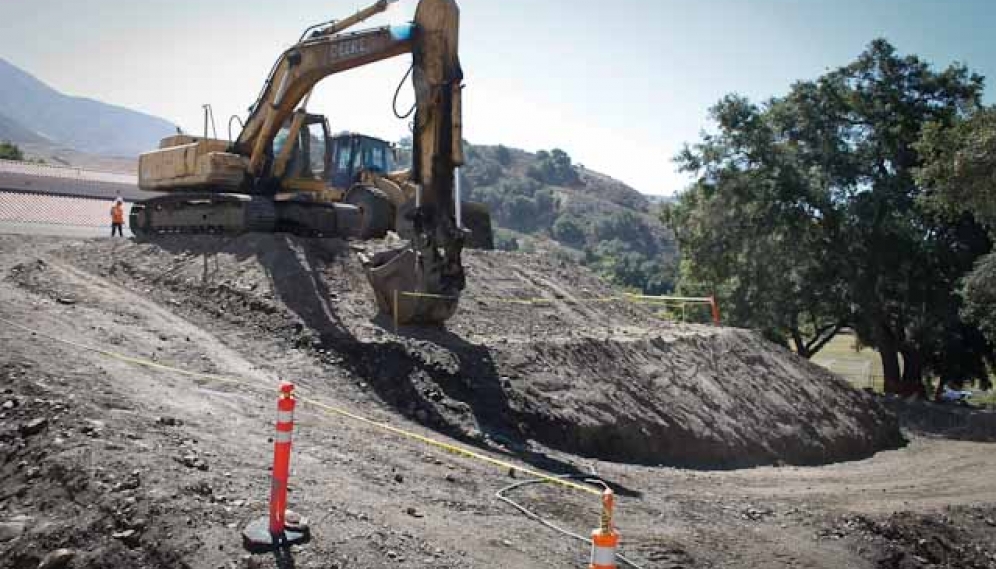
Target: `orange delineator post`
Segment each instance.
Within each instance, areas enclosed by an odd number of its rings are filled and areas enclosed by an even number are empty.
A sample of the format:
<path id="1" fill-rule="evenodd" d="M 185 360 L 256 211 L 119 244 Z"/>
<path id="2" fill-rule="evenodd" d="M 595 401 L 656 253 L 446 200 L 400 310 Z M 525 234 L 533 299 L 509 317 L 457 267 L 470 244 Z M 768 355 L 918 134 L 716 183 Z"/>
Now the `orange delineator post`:
<path id="1" fill-rule="evenodd" d="M 716 302 L 715 296 L 709 296 L 708 298 L 711 309 L 713 322 L 716 326 L 720 326 L 720 313 L 717 301 Z"/>
<path id="2" fill-rule="evenodd" d="M 611 489 L 606 488 L 602 495 L 602 511 L 600 527 L 592 531 L 592 545 L 589 569 L 617 569 L 616 558 L 616 552 L 619 542 L 620 536 L 613 526 L 612 518 L 614 505 L 614 495 Z"/>
<path id="3" fill-rule="evenodd" d="M 293 415 L 295 406 L 294 385 L 289 382 L 281 382 L 279 387 L 278 408 L 274 440 L 274 456 L 272 470 L 270 499 L 268 516 L 263 516 L 250 521 L 243 531 L 243 543 L 246 549 L 253 553 L 267 552 L 297 544 L 304 543 L 310 540 L 310 532 L 306 519 L 287 510 L 287 499 L 293 426 Z"/>
<path id="4" fill-rule="evenodd" d="M 286 382 L 281 382 L 274 442 L 274 458 L 272 476 L 269 516 L 269 529 L 272 534 L 277 535 L 284 533 L 287 504 L 287 495 L 293 426 L 293 414 L 296 402 L 293 396 L 294 387 L 292 383 Z"/>

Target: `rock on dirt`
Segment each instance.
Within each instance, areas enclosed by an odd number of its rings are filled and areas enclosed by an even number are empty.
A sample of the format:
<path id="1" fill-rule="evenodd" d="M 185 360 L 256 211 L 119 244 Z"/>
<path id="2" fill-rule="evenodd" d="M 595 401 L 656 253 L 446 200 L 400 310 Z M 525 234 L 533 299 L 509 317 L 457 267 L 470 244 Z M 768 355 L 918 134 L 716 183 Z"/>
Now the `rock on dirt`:
<path id="1" fill-rule="evenodd" d="M 189 453 L 182 456 L 175 458 L 176 461 L 186 467 L 203 471 L 207 471 L 209 467 L 206 461 L 195 454 Z"/>
<path id="2" fill-rule="evenodd" d="M 75 555 L 75 551 L 70 549 L 62 548 L 53 551 L 46 555 L 38 565 L 38 569 L 61 569 L 67 566 Z"/>
<path id="3" fill-rule="evenodd" d="M 23 534 L 26 528 L 26 523 L 23 521 L 7 521 L 5 522 L 0 522 L 0 542 L 9 541 L 18 537 Z"/>
<path id="4" fill-rule="evenodd" d="M 140 535 L 135 529 L 128 529 L 123 531 L 113 533 L 111 537 L 119 540 L 128 545 L 134 545 L 138 543 Z"/>
<path id="5" fill-rule="evenodd" d="M 21 425 L 20 431 L 23 436 L 31 436 L 39 433 L 48 426 L 48 419 L 43 417 L 39 418 L 36 418 Z"/>
<path id="6" fill-rule="evenodd" d="M 183 424 L 182 421 L 176 418 L 167 416 L 161 416 L 156 419 L 156 423 L 166 426 L 174 427 L 175 426 L 180 426 Z"/>

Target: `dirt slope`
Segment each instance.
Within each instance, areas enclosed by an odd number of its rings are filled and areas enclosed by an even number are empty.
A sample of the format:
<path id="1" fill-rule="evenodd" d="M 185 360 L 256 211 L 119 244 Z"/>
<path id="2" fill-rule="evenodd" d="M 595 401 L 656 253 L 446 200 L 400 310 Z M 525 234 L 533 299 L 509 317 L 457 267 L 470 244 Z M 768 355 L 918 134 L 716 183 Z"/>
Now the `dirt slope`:
<path id="1" fill-rule="evenodd" d="M 283 235 L 252 235 L 219 242 L 216 238 L 174 238 L 158 244 L 126 244 L 96 240 L 59 252 L 69 262 L 130 286 L 157 285 L 152 294 L 170 294 L 231 320 L 275 332 L 297 345 L 306 345 L 335 360 L 401 412 L 429 426 L 470 439 L 488 439 L 518 449 L 531 442 L 603 460 L 716 468 L 775 463 L 814 464 L 859 458 L 902 444 L 897 422 L 870 397 L 852 389 L 832 375 L 744 330 L 663 323 L 642 306 L 624 302 L 585 302 L 615 294 L 586 270 L 563 262 L 498 252 L 468 252 L 468 286 L 458 314 L 444 330 L 401 329 L 395 334 L 391 323 L 378 318 L 357 257 L 343 241 L 299 239 Z M 545 298 L 542 304 L 509 303 L 508 299 Z"/>
<path id="2" fill-rule="evenodd" d="M 517 480 L 489 466 L 374 432 L 363 426 L 301 408 L 295 437 L 291 505 L 311 517 L 315 539 L 284 558 L 246 557 L 239 545 L 239 528 L 265 511 L 276 377 L 292 378 L 311 396 L 429 436 L 446 438 L 437 431 L 487 421 L 487 412 L 467 405 L 467 418 L 458 420 L 457 387 L 437 388 L 454 408 L 437 419 L 414 408 L 411 420 L 398 415 L 399 403 L 349 355 L 362 343 L 422 345 L 427 369 L 453 364 L 437 338 L 408 335 L 399 340 L 349 299 L 366 291 L 362 278 L 319 260 L 321 282 L 335 282 L 336 296 L 308 296 L 308 271 L 295 270 L 274 283 L 256 256 L 236 252 L 213 259 L 178 250 L 175 256 L 149 249 L 162 271 L 140 267 L 139 246 L 122 241 L 80 241 L 0 235 L 0 318 L 29 325 L 41 332 L 193 370 L 238 375 L 264 392 L 134 366 L 48 340 L 6 325 L 0 327 L 0 568 L 32 568 L 57 548 L 70 549 L 67 567 L 246 568 L 584 567 L 588 548 L 538 526 L 492 498 L 494 490 Z M 685 568 L 996 567 L 996 493 L 984 473 L 996 470 L 996 455 L 988 444 L 916 437 L 908 446 L 863 460 L 816 467 L 766 467 L 727 471 L 698 471 L 597 461 L 542 446 L 492 438 L 477 447 L 487 454 L 557 473 L 596 470 L 620 492 L 617 522 L 624 536 L 622 552 L 644 567 Z M 550 520 L 582 533 L 597 522 L 597 506 L 588 496 L 535 485 L 516 492 L 514 497 Z M 524 320 L 517 328 L 485 330 L 465 342 L 512 350 L 530 336 Z M 620 342 L 640 335 L 620 323 L 631 318 L 618 309 L 612 338 Z M 404 388 L 416 393 L 434 377 L 416 367 L 411 374 L 426 378 Z M 306 261 L 320 255 L 291 241 L 288 246 Z M 205 273 L 226 278 L 203 287 L 195 282 Z M 301 321 L 287 320 L 287 298 L 301 313 Z M 338 316 L 343 323 L 319 330 L 314 323 Z M 543 328 L 547 340 L 566 336 L 553 325 Z M 543 261 L 524 260 L 520 267 L 544 267 Z M 436 420 L 453 421 L 432 429 L 422 425 Z M 488 266 L 472 257 L 471 268 Z M 289 262 L 278 254 L 269 263 Z"/>

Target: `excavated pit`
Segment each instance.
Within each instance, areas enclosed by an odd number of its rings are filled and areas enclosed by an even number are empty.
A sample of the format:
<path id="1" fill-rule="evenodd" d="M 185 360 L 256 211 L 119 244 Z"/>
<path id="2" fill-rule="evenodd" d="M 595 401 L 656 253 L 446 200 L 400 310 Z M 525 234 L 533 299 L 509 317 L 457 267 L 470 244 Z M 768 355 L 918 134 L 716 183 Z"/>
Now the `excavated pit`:
<path id="1" fill-rule="evenodd" d="M 610 461 L 709 468 L 724 468 L 770 464 L 819 464 L 861 458 L 904 443 L 896 418 L 875 400 L 832 374 L 749 331 L 662 321 L 647 307 L 628 302 L 604 300 L 615 293 L 588 270 L 565 261 L 498 252 L 465 251 L 468 285 L 456 316 L 442 330 L 405 327 L 395 331 L 389 319 L 376 315 L 376 305 L 356 253 L 391 245 L 298 238 L 279 234 L 236 237 L 172 237 L 149 243 L 102 240 L 72 241 L 58 251 L 59 257 L 83 269 L 113 279 L 182 310 L 195 319 L 218 320 L 239 331 L 225 338 L 235 348 L 241 335 L 267 339 L 321 358 L 332 376 L 370 390 L 398 412 L 450 435 L 522 451 L 545 447 Z M 540 305 L 508 301 L 542 297 Z"/>

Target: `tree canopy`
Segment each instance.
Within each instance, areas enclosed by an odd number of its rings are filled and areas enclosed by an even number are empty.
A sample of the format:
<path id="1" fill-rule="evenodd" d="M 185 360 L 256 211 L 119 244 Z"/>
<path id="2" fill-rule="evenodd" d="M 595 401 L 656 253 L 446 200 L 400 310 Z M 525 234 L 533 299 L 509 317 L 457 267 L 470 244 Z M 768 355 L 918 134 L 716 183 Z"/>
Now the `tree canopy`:
<path id="1" fill-rule="evenodd" d="M 924 156 L 924 165 L 918 170 L 918 179 L 927 190 L 924 201 L 941 215 L 957 218 L 967 214 L 988 228 L 991 238 L 996 239 L 996 108 L 984 108 L 947 128 L 942 124 L 927 125 L 918 148 Z M 964 303 L 962 314 L 967 320 L 979 326 L 989 342 L 996 342 L 996 253 L 990 253 L 977 261 L 975 267 L 964 279 L 962 289 Z"/>
<path id="2" fill-rule="evenodd" d="M 972 214 L 943 215 L 928 203 L 919 170 L 926 163 L 921 139 L 933 131 L 944 133 L 980 107 L 983 79 L 957 64 L 938 71 L 916 56 L 902 56 L 885 40 L 876 40 L 853 62 L 811 81 L 796 82 L 787 95 L 758 104 L 736 95 L 725 96 L 710 112 L 717 128 L 676 157 L 681 169 L 696 174 L 696 181 L 663 215 L 676 232 L 682 249 L 681 288 L 690 292 L 717 292 L 734 324 L 759 328 L 776 340 L 791 341 L 800 355 L 811 356 L 844 325 L 853 329 L 862 343 L 877 348 L 881 356 L 889 392 L 920 392 L 925 372 L 987 382 L 986 365 L 994 351 L 975 325 L 961 317 L 960 281 L 992 244 L 988 234 Z"/>
<path id="3" fill-rule="evenodd" d="M 580 180 L 569 155 L 561 149 L 554 149 L 548 152 L 542 149 L 536 153 L 536 163 L 530 166 L 527 171 L 528 176 L 544 184 L 567 186 L 577 184 Z"/>

